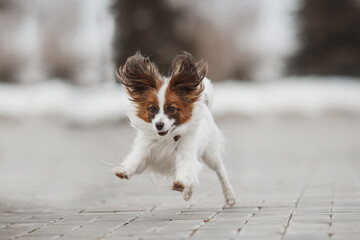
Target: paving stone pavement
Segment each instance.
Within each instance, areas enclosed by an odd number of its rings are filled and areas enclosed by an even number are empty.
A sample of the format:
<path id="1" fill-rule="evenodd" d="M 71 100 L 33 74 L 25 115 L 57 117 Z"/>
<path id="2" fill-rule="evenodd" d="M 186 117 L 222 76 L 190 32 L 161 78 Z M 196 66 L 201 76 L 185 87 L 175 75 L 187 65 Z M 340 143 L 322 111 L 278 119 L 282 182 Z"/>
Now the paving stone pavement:
<path id="1" fill-rule="evenodd" d="M 62 125 L 51 119 L 47 121 L 31 120 L 22 122 L 0 119 L 0 239 L 38 240 L 47 239 L 119 239 L 264 239 L 268 240 L 323 239 L 360 239 L 360 119 L 350 116 L 331 116 L 327 117 L 307 118 L 295 116 L 286 116 L 275 118 L 250 119 L 231 116 L 217 120 L 227 140 L 225 159 L 230 179 L 237 195 L 237 204 L 234 208 L 223 207 L 223 197 L 216 175 L 204 166 L 199 184 L 190 201 L 185 203 L 178 192 L 170 191 L 171 181 L 152 174 L 144 174 L 123 182 L 112 175 L 111 167 L 129 151 L 135 132 L 125 123 L 103 126 L 93 126 L 85 127 Z"/>

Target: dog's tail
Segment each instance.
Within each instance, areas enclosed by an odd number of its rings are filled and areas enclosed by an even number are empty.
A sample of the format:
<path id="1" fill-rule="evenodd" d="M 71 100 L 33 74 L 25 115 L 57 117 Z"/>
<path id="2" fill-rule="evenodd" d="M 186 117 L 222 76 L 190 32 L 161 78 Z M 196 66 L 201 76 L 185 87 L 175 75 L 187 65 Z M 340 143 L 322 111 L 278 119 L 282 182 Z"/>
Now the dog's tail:
<path id="1" fill-rule="evenodd" d="M 201 97 L 201 101 L 202 101 L 210 108 L 212 106 L 213 100 L 214 91 L 213 90 L 213 85 L 209 79 L 205 77 L 202 82 L 203 82 L 204 86 L 204 90 Z"/>

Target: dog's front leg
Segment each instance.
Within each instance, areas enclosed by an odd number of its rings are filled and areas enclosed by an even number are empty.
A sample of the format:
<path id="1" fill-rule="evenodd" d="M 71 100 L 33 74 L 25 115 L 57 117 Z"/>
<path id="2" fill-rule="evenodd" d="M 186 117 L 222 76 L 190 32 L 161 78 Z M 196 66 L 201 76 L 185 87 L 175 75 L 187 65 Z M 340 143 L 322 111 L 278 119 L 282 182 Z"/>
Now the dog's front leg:
<path id="1" fill-rule="evenodd" d="M 146 143 L 139 137 L 138 136 L 135 140 L 133 147 L 131 151 L 120 165 L 120 166 L 116 167 L 114 172 L 116 176 L 122 179 L 124 179 L 124 178 L 129 180 L 133 174 L 137 174 L 143 172 L 146 168 L 146 160 L 145 158 L 147 151 Z"/>
<path id="2" fill-rule="evenodd" d="M 181 150 L 180 148 L 176 157 L 176 166 L 175 179 L 173 185 L 173 190 L 183 192 L 183 196 L 186 201 L 190 199 L 192 194 L 192 187 L 198 183 L 198 175 L 201 168 L 201 165 L 197 159 L 196 152 L 196 148 L 192 147 L 196 144 L 189 144 L 185 145 Z"/>

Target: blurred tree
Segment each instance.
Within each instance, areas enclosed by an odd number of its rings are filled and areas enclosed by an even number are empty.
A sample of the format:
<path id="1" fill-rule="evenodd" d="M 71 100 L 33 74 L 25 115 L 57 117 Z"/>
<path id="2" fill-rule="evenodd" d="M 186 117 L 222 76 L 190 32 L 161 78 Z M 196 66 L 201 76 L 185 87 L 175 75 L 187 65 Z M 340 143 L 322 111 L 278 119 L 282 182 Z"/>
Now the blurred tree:
<path id="1" fill-rule="evenodd" d="M 146 0 L 115 0 L 112 9 L 115 16 L 114 53 L 114 59 L 116 66 L 123 65 L 127 58 L 139 50 L 145 55 L 150 57 L 157 65 L 162 73 L 167 73 L 171 64 L 173 57 L 183 50 L 193 52 L 193 47 L 188 36 L 181 34 L 178 28 L 179 21 L 183 18 L 185 13 L 182 8 L 178 8 L 174 9 L 167 1 L 161 0 L 152 1 Z"/>
<path id="2" fill-rule="evenodd" d="M 9 29 L 16 27 L 12 22 L 14 22 L 14 19 L 18 20 L 16 14 L 12 14 L 15 12 L 18 13 L 16 7 L 17 4 L 13 1 L 7 0 L 0 0 L 0 82 L 16 82 L 16 74 L 15 74 L 18 69 L 17 65 L 19 60 L 13 56 L 9 50 L 6 46 L 6 39 L 9 33 Z"/>
<path id="3" fill-rule="evenodd" d="M 10 1 L 8 0 L 0 0 L 0 10 L 3 9 L 5 9 L 8 5 Z"/>
<path id="4" fill-rule="evenodd" d="M 300 23 L 300 40 L 302 45 L 300 50 L 290 61 L 289 70 L 291 74 L 347 75 L 356 76 L 360 76 L 360 2 L 356 0 L 304 0 L 302 9 L 298 12 Z"/>

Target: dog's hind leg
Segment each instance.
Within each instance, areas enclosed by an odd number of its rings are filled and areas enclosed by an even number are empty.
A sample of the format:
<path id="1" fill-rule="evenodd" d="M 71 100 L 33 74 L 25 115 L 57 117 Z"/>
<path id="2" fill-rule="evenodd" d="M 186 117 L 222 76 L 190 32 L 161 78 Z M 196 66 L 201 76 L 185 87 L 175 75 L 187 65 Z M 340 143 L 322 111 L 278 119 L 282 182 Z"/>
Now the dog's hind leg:
<path id="1" fill-rule="evenodd" d="M 213 150 L 215 149 L 211 149 L 207 151 L 206 151 L 203 156 L 203 160 L 208 167 L 214 171 L 217 175 L 220 181 L 222 188 L 225 200 L 228 205 L 231 206 L 235 205 L 235 195 L 232 187 L 228 179 L 227 173 L 220 153 L 219 153 Z"/>

